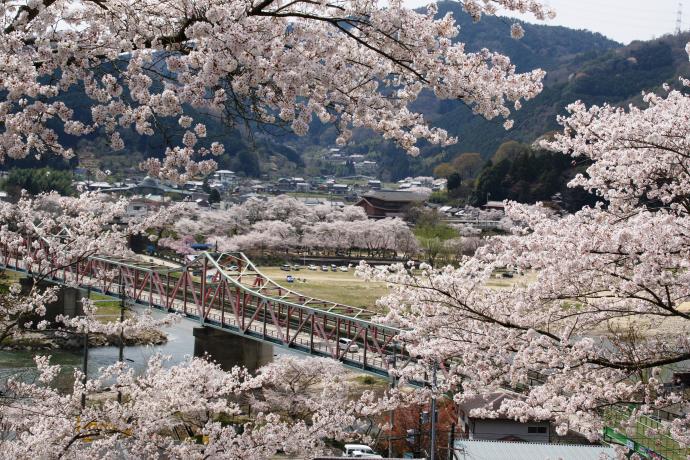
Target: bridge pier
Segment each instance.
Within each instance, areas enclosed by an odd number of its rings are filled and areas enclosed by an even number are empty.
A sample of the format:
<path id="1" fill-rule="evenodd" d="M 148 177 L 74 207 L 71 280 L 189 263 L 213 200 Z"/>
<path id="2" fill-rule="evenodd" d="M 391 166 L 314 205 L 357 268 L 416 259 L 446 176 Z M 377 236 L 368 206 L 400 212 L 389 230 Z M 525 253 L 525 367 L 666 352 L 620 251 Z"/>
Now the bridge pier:
<path id="1" fill-rule="evenodd" d="M 240 336 L 213 328 L 207 327 L 197 327 L 193 329 L 194 340 L 194 356 L 202 356 L 207 353 L 214 360 L 220 364 L 223 369 L 228 370 L 234 366 L 243 366 L 253 373 L 262 366 L 271 362 L 273 357 L 273 346 L 245 337 Z"/>
<path id="2" fill-rule="evenodd" d="M 81 299 L 87 296 L 87 290 L 66 286 L 62 286 L 59 290 L 56 301 L 46 305 L 46 314 L 44 319 L 52 323 L 58 315 L 63 315 L 73 317 L 83 314 L 83 309 L 81 303 Z M 33 280 L 27 277 L 20 280 L 23 292 L 28 292 L 31 288 L 33 284 Z M 55 285 L 47 282 L 41 282 L 38 287 L 42 290 Z"/>

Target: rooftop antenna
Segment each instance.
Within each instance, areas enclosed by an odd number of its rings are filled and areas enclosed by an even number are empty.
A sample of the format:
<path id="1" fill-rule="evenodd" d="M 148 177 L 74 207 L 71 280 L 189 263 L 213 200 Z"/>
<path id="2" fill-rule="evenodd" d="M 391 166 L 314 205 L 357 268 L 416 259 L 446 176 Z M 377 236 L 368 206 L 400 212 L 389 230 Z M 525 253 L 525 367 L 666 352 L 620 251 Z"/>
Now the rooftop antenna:
<path id="1" fill-rule="evenodd" d="M 682 2 L 678 2 L 678 8 L 676 17 L 676 21 L 675 34 L 678 35 L 681 33 L 682 17 L 682 6 L 683 6 Z"/>

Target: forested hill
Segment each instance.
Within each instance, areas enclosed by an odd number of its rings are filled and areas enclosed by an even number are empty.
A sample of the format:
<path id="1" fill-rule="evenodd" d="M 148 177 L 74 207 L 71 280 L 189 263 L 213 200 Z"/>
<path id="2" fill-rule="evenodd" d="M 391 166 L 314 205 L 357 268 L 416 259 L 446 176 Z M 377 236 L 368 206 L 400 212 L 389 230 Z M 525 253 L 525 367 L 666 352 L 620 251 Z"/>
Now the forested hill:
<path id="1" fill-rule="evenodd" d="M 516 65 L 519 72 L 539 68 L 550 70 L 558 68 L 561 64 L 570 62 L 575 55 L 583 53 L 594 55 L 599 52 L 617 48 L 622 45 L 600 34 L 584 30 L 575 30 L 560 26 L 538 25 L 520 22 L 525 30 L 525 36 L 519 40 L 512 39 L 510 35 L 510 27 L 514 20 L 510 18 L 490 16 L 483 16 L 480 22 L 474 23 L 457 1 L 443 1 L 438 3 L 438 18 L 451 13 L 460 27 L 460 32 L 456 39 L 465 43 L 468 51 L 477 51 L 484 48 L 507 55 Z"/>
<path id="2" fill-rule="evenodd" d="M 690 68 L 684 46 L 690 39 L 690 33 L 678 36 L 667 36 L 653 41 L 635 42 L 628 46 L 605 51 L 591 52 L 563 59 L 559 65 L 548 72 L 543 92 L 535 99 L 524 104 L 523 109 L 515 114 L 515 127 L 509 131 L 504 130 L 500 121 L 488 121 L 475 116 L 463 104 L 446 101 L 437 101 L 430 97 L 423 98 L 420 103 L 424 112 L 432 122 L 447 129 L 461 139 L 460 143 L 447 151 L 446 155 L 452 157 L 462 152 L 479 152 L 486 157 L 492 155 L 500 144 L 509 139 L 529 142 L 551 130 L 557 129 L 556 115 L 565 112 L 564 107 L 579 99 L 590 105 L 606 103 L 617 104 L 640 103 L 640 92 L 658 90 L 664 82 L 677 87 L 679 75 L 690 76 Z M 439 152 L 428 148 L 427 157 Z"/>
<path id="3" fill-rule="evenodd" d="M 514 114 L 515 126 L 506 132 L 500 119 L 489 121 L 473 114 L 469 108 L 456 101 L 439 101 L 429 94 L 423 94 L 415 105 L 433 125 L 440 126 L 461 139 L 458 144 L 442 149 L 430 145 L 422 146 L 421 158 L 411 160 L 392 144 L 383 141 L 367 132 L 359 132 L 349 150 L 357 152 L 375 151 L 393 179 L 416 173 L 429 173 L 437 163 L 450 161 L 463 152 L 478 152 L 488 159 L 504 141 L 513 140 L 529 143 L 546 132 L 558 129 L 556 118 L 558 114 L 563 114 L 567 105 L 577 100 L 590 104 L 608 103 L 623 105 L 640 102 L 642 90 L 658 90 L 664 82 L 678 86 L 678 75 L 690 76 L 690 67 L 684 47 L 690 39 L 690 34 L 670 35 L 652 41 L 636 42 L 624 47 L 598 34 L 561 27 L 535 25 L 524 23 L 525 35 L 521 40 L 513 40 L 509 33 L 511 18 L 485 17 L 475 25 L 456 3 L 440 2 L 439 6 L 439 16 L 451 11 L 462 29 L 457 39 L 466 42 L 469 50 L 476 50 L 484 47 L 507 54 L 520 70 L 527 71 L 538 67 L 547 70 L 544 90 L 537 98 L 524 104 L 522 109 Z M 335 134 L 328 129 L 309 137 L 308 143 L 326 145 L 334 140 Z"/>

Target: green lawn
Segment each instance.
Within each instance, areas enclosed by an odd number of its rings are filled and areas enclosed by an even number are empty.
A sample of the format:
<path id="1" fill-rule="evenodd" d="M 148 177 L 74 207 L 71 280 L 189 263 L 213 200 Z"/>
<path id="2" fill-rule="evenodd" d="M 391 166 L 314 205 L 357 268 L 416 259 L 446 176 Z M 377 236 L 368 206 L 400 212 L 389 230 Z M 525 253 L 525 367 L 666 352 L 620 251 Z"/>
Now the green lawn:
<path id="1" fill-rule="evenodd" d="M 19 283 L 21 278 L 24 276 L 23 274 L 9 270 L 4 270 L 0 276 L 0 293 L 8 292 L 9 288 L 12 284 Z"/>
<path id="2" fill-rule="evenodd" d="M 347 272 L 333 272 L 311 271 L 303 268 L 299 271 L 284 272 L 278 267 L 258 267 L 262 272 L 279 284 L 292 290 L 312 297 L 376 311 L 380 311 L 380 308 L 376 307 L 376 300 L 389 293 L 385 283 L 377 282 L 367 282 L 354 276 L 354 268 Z M 296 278 L 295 282 L 289 284 L 286 280 L 286 275 L 291 275 Z"/>
<path id="3" fill-rule="evenodd" d="M 98 320 L 103 323 L 114 322 L 119 321 L 120 315 L 120 300 L 103 294 L 92 292 L 89 297 L 96 302 L 95 303 L 98 309 L 96 315 Z M 129 317 L 130 313 L 127 309 L 125 312 L 125 317 Z"/>

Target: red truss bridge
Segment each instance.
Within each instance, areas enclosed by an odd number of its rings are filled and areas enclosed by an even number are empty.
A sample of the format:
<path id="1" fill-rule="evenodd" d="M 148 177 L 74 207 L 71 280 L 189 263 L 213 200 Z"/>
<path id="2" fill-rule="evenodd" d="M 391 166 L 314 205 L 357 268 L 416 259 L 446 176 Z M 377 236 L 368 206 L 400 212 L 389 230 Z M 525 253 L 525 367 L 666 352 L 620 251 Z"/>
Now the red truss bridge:
<path id="1" fill-rule="evenodd" d="M 333 358 L 352 368 L 387 377 L 390 367 L 404 368 L 413 361 L 395 337 L 401 330 L 375 321 L 375 312 L 307 296 L 281 286 L 262 273 L 243 253 L 213 253 L 203 252 L 191 263 L 184 265 L 146 258 L 93 255 L 67 267 L 43 269 L 42 273 L 50 273 L 46 281 L 57 284 L 76 286 L 120 298 L 124 295 L 131 302 L 169 312 L 176 312 L 203 325 L 311 355 Z M 30 274 L 37 272 L 37 267 L 28 267 L 24 259 L 16 250 L 0 246 L 0 262 L 5 268 Z"/>

